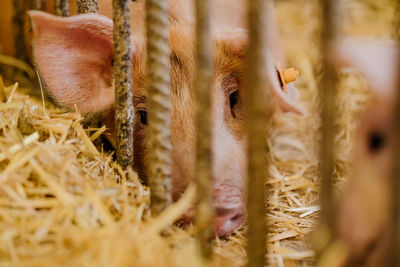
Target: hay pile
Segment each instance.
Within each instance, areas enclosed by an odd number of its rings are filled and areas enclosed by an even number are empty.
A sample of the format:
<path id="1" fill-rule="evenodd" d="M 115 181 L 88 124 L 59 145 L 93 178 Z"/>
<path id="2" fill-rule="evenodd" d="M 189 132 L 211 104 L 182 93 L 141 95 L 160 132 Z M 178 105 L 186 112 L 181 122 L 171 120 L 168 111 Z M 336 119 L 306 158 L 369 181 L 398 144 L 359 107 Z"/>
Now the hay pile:
<path id="1" fill-rule="evenodd" d="M 167 228 L 163 238 L 157 233 L 173 222 L 191 205 L 195 194 L 193 186 L 189 188 L 182 199 L 157 218 L 151 219 L 148 212 L 149 193 L 133 171 L 126 178 L 113 160 L 113 155 L 98 150 L 93 143 L 106 129 L 83 129 L 81 116 L 78 112 L 66 113 L 27 95 L 14 84 L 7 86 L 0 85 L 0 266 L 201 266 L 193 236 L 195 228 L 183 230 L 177 227 Z M 273 150 L 267 158 L 270 163 L 268 182 L 268 196 L 270 211 L 267 216 L 270 232 L 268 239 L 270 253 L 267 257 L 272 266 L 314 265 L 314 254 L 309 241 L 310 234 L 318 222 L 318 133 L 319 125 L 317 92 L 322 69 L 318 50 L 319 18 L 315 0 L 292 0 L 276 2 L 279 25 L 289 63 L 300 70 L 301 77 L 297 84 L 301 95 L 301 103 L 308 112 L 305 116 L 277 113 L 273 119 L 268 138 Z M 336 166 L 337 187 L 341 188 L 349 173 L 349 153 L 358 115 L 369 98 L 367 86 L 356 74 L 342 74 L 337 137 L 338 158 Z M 379 35 L 392 36 L 389 25 L 393 22 L 393 6 L 395 1 L 358 1 L 346 1 L 343 10 L 347 15 L 343 16 L 343 33 L 355 35 Z M 229 238 L 215 240 L 215 256 L 208 266 L 243 266 L 246 262 L 245 249 L 246 243 L 244 226 Z"/>

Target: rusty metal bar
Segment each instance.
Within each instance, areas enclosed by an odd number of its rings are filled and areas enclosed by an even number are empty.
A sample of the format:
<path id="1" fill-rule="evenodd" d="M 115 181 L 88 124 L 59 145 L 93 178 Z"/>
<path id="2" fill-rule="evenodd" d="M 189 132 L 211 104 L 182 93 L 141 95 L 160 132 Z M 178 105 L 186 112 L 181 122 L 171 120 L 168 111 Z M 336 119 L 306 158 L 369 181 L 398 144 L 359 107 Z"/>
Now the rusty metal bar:
<path id="1" fill-rule="evenodd" d="M 199 231 L 197 237 L 203 257 L 207 259 L 211 257 L 212 253 L 213 223 L 214 212 L 213 207 L 213 190 L 211 172 L 211 113 L 211 94 L 212 72 L 213 67 L 212 58 L 212 45 L 210 27 L 210 11 L 209 0 L 196 0 L 196 58 L 196 72 L 195 77 L 196 99 L 196 129 L 197 134 L 196 159 L 197 204 L 196 224 Z"/>
<path id="2" fill-rule="evenodd" d="M 65 16 L 63 17 L 69 16 L 69 0 L 54 0 L 54 11 L 57 16 Z"/>
<path id="3" fill-rule="evenodd" d="M 157 215 L 171 203 L 171 159 L 170 155 L 172 147 L 170 139 L 170 92 L 169 59 L 170 55 L 169 48 L 169 31 L 168 8 L 168 0 L 146 0 L 147 47 L 147 88 L 149 96 L 148 101 L 148 120 L 149 142 L 149 167 L 148 174 L 151 191 L 151 210 L 153 215 Z"/>
<path id="4" fill-rule="evenodd" d="M 96 0 L 76 0 L 77 10 L 78 14 L 89 13 L 98 13 L 98 1 Z"/>
<path id="5" fill-rule="evenodd" d="M 26 61 L 27 60 L 27 56 L 25 46 L 24 24 L 25 18 L 25 1 L 23 0 L 13 0 L 13 6 L 14 10 L 13 23 L 14 41 L 15 53 L 15 57 L 22 60 Z"/>
<path id="6" fill-rule="evenodd" d="M 130 25 L 129 4 L 130 0 L 113 0 L 113 17 L 114 29 L 113 33 L 114 47 L 114 68 L 115 90 L 116 105 L 115 106 L 116 141 L 116 149 L 117 161 L 124 169 L 132 165 L 133 155 L 133 133 L 134 111 L 132 99 L 132 56 L 130 34 Z"/>
<path id="7" fill-rule="evenodd" d="M 45 8 L 45 4 L 43 0 L 30 0 L 30 9 L 35 10 L 44 10 Z"/>
<path id="8" fill-rule="evenodd" d="M 324 74 L 321 81 L 320 93 L 321 109 L 321 132 L 320 155 L 319 169 L 321 180 L 320 198 L 321 212 L 321 217 L 320 217 L 322 229 L 326 230 L 327 235 L 324 236 L 328 239 L 321 243 L 322 245 L 317 252 L 317 258 L 321 255 L 322 250 L 330 243 L 334 235 L 335 225 L 333 195 L 333 176 L 335 155 L 334 144 L 335 131 L 334 124 L 336 114 L 335 110 L 335 101 L 337 97 L 335 69 L 328 60 L 328 56 L 330 52 L 330 44 L 334 41 L 336 34 L 335 26 L 336 10 L 338 3 L 335 1 L 325 0 L 321 0 L 320 4 L 322 11 L 322 21 L 321 49 L 323 60 L 323 66 Z"/>
<path id="9" fill-rule="evenodd" d="M 248 142 L 247 146 L 248 152 L 248 196 L 247 200 L 248 218 L 248 244 L 247 248 L 248 262 L 248 266 L 265 266 L 266 242 L 266 232 L 265 215 L 266 211 L 265 200 L 265 182 L 267 166 L 266 157 L 267 148 L 266 135 L 266 127 L 271 116 L 272 112 L 272 107 L 269 101 L 271 98 L 270 91 L 265 88 L 268 83 L 267 68 L 267 53 L 266 49 L 267 37 L 267 17 L 269 5 L 268 0 L 248 0 L 249 41 L 248 58 L 245 80 L 246 92 L 245 98 L 247 114 L 246 115 Z"/>
<path id="10" fill-rule="evenodd" d="M 394 113 L 395 133 L 394 149 L 393 158 L 393 181 L 392 194 L 393 198 L 392 207 L 392 225 L 391 225 L 393 233 L 391 234 L 392 238 L 388 252 L 388 266 L 400 266 L 400 198 L 400 129 L 400 74 L 397 77 L 397 89 L 394 108 L 395 107 Z M 395 27 L 395 34 L 397 39 L 398 51 L 397 59 L 398 65 L 398 71 L 400 71 L 400 26 L 400 8 L 397 4 Z"/>

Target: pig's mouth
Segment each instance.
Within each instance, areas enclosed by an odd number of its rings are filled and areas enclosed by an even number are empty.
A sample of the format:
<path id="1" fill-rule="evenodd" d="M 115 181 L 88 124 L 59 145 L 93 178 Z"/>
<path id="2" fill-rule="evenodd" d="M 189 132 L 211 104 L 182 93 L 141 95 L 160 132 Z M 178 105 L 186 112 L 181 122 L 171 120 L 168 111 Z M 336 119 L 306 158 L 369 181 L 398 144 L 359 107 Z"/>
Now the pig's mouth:
<path id="1" fill-rule="evenodd" d="M 379 242 L 378 238 L 377 238 L 373 240 L 364 248 L 363 252 L 358 255 L 354 255 L 350 254 L 345 265 L 346 266 L 362 266 L 366 265 L 367 261 L 368 261 L 369 257 L 373 251 L 374 251 L 377 246 Z"/>
<path id="2" fill-rule="evenodd" d="M 231 235 L 244 223 L 245 219 L 245 208 L 241 206 L 235 208 L 215 207 L 214 229 L 214 233 L 216 236 L 223 237 Z M 183 213 L 182 217 L 175 223 L 184 228 L 185 228 L 192 224 L 194 220 L 195 214 L 195 207 L 191 207 L 184 215 Z"/>
<path id="3" fill-rule="evenodd" d="M 386 235 L 386 231 L 382 230 L 373 238 L 366 244 L 365 245 L 363 249 L 355 254 L 356 253 L 351 253 L 348 257 L 344 266 L 365 266 L 369 261 L 373 254 L 375 254 L 376 250 L 380 250 L 379 249 L 380 246 L 384 245 L 385 240 L 384 239 Z"/>

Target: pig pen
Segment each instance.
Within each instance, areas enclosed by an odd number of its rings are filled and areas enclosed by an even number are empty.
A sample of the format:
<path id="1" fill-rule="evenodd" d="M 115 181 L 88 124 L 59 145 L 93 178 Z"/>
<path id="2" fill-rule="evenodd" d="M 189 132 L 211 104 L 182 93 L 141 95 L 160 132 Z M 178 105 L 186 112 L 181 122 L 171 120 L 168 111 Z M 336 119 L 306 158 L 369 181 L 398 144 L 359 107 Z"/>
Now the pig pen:
<path id="1" fill-rule="evenodd" d="M 67 113 L 36 97 L 29 97 L 29 88 L 19 87 L 10 79 L 0 83 L 0 126 L 0 266 L 199 266 L 203 264 L 201 258 L 196 249 L 195 228 L 189 226 L 186 230 L 175 226 L 168 229 L 160 236 L 159 231 L 174 222 L 193 203 L 195 192 L 193 187 L 188 188 L 182 198 L 153 220 L 148 211 L 149 197 L 148 189 L 140 183 L 140 178 L 132 171 L 126 177 L 113 160 L 112 153 L 99 151 L 93 143 L 104 132 L 106 128 L 84 129 L 81 122 L 82 118 L 78 112 Z M 308 114 L 302 116 L 279 113 L 274 115 L 269 131 L 268 140 L 272 148 L 267 158 L 269 162 L 268 191 L 267 200 L 269 204 L 267 245 L 269 249 L 268 262 L 273 266 L 311 266 L 315 264 L 315 254 L 311 240 L 311 234 L 318 225 L 319 209 L 318 145 L 319 117 L 318 85 L 320 81 L 322 64 L 318 46 L 318 35 L 320 31 L 317 1 L 304 0 L 276 1 L 277 20 L 289 64 L 300 70 L 301 75 L 296 85 L 299 89 L 302 104 Z M 341 73 L 338 107 L 339 115 L 335 124 L 337 132 L 335 141 L 338 151 L 334 175 L 336 180 L 335 192 L 340 192 L 351 168 L 349 153 L 358 116 L 369 96 L 368 85 L 355 73 Z M 395 1 L 353 1 L 343 1 L 341 12 L 342 32 L 350 35 L 385 36 L 393 37 L 394 9 Z M 231 237 L 214 239 L 214 258 L 207 266 L 246 266 L 246 225 Z M 337 260 L 342 252 L 338 248 L 332 256 Z"/>

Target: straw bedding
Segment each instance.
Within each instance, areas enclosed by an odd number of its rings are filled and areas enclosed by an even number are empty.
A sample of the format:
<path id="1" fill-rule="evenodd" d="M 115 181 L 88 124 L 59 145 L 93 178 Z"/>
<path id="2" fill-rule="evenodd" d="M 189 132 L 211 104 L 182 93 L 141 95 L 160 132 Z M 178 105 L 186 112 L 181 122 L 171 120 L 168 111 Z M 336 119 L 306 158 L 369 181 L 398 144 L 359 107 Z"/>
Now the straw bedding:
<path id="1" fill-rule="evenodd" d="M 65 112 L 38 98 L 29 97 L 23 89 L 14 84 L 5 86 L 0 82 L 0 266 L 200 266 L 201 262 L 197 252 L 194 238 L 195 228 L 168 227 L 192 204 L 196 190 L 191 186 L 181 199 L 157 218 L 152 219 L 148 213 L 149 189 L 142 185 L 138 176 L 131 170 L 126 177 L 113 160 L 112 152 L 104 151 L 93 143 L 106 129 L 83 129 L 81 115 L 77 112 Z M 306 266 L 314 264 L 314 254 L 309 237 L 318 224 L 318 131 L 319 127 L 318 108 L 318 86 L 321 75 L 321 62 L 318 47 L 319 26 L 315 0 L 277 1 L 277 16 L 289 65 L 293 65 L 301 71 L 301 77 L 297 84 L 301 97 L 300 102 L 307 111 L 306 116 L 276 113 L 269 129 L 268 141 L 272 148 L 267 158 L 269 162 L 268 193 L 269 212 L 266 218 L 269 227 L 268 244 L 270 254 L 266 255 L 270 264 L 274 266 Z M 351 169 L 349 153 L 358 115 L 369 98 L 368 85 L 353 73 L 342 73 L 339 92 L 336 146 L 338 153 L 335 171 L 339 192 Z M 345 1 L 341 17 L 343 33 L 354 35 L 392 36 L 391 28 L 395 1 Z M 241 266 L 246 263 L 245 250 L 245 225 L 230 238 L 214 240 L 215 256 L 208 266 Z M 158 233 L 161 229 L 166 229 L 161 237 Z"/>

